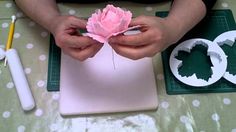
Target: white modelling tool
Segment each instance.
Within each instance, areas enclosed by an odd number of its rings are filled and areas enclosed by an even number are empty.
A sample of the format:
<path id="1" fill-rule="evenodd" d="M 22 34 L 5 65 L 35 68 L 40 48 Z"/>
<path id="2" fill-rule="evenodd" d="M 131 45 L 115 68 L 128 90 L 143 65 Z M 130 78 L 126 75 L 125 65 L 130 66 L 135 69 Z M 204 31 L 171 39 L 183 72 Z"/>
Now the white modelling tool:
<path id="1" fill-rule="evenodd" d="M 10 26 L 8 37 L 6 47 L 6 51 L 10 49 L 12 45 L 13 36 L 15 27 L 16 16 L 13 15 L 12 18 L 11 16 L 12 20 Z M 5 61 L 4 66 L 6 66 L 7 60 L 7 58 L 5 58 Z"/>
<path id="2" fill-rule="evenodd" d="M 20 59 L 16 50 L 14 49 L 10 49 L 6 51 L 6 59 L 7 57 L 9 67 L 11 72 L 12 78 L 14 82 L 18 96 L 20 100 L 22 108 L 27 111 L 33 109 L 35 107 L 35 103 L 31 92 L 25 75 Z"/>
<path id="3" fill-rule="evenodd" d="M 212 42 L 214 42 L 221 46 L 225 44 L 231 46 L 231 48 L 234 44 L 236 39 L 236 30 L 232 30 L 234 31 L 230 31 L 223 33 L 216 37 L 214 41 Z M 236 84 L 236 75 L 234 75 L 230 73 L 227 71 L 226 71 L 223 77 L 227 80 L 233 83 L 234 84 Z"/>
<path id="4" fill-rule="evenodd" d="M 195 39 L 190 39 L 183 42 L 176 46 L 174 50 L 172 51 L 169 62 L 170 66 L 170 68 L 174 76 L 180 81 L 188 85 L 198 87 L 207 86 L 214 83 L 220 79 L 224 74 L 226 70 L 227 65 L 227 61 L 226 56 L 222 49 L 215 43 L 211 41 L 204 39 L 197 38 Z M 190 53 L 192 48 L 197 45 L 202 45 L 209 48 L 207 50 L 207 55 L 210 56 L 210 59 L 213 66 L 211 67 L 212 73 L 212 74 L 208 81 L 207 81 L 203 79 L 197 78 L 196 74 L 192 74 L 194 75 L 188 77 L 180 75 L 178 70 L 181 65 L 182 67 L 182 61 L 177 59 L 176 56 L 178 56 L 178 52 L 181 51 L 185 51 L 189 53 Z M 195 61 L 199 61 L 197 60 L 192 60 Z"/>

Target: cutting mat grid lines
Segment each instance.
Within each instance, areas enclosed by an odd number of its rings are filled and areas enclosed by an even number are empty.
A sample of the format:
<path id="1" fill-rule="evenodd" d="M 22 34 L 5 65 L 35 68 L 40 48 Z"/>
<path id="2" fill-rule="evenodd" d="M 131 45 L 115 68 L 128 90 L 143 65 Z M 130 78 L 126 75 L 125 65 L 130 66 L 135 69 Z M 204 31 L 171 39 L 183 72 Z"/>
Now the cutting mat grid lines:
<path id="1" fill-rule="evenodd" d="M 60 69 L 61 55 L 61 51 L 59 47 L 57 47 L 56 43 L 55 45 L 55 41 L 51 34 L 50 40 L 49 57 L 48 69 L 48 73 L 47 90 L 50 91 L 59 91 L 60 81 Z"/>

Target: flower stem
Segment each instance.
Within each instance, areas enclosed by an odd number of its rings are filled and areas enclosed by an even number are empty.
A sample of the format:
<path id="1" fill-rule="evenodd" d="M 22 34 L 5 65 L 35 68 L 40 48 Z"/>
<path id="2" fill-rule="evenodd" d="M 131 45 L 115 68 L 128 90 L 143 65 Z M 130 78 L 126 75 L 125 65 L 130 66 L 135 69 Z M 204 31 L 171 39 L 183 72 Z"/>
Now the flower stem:
<path id="1" fill-rule="evenodd" d="M 114 50 L 112 48 L 112 59 L 114 71 L 116 68 L 115 63 Z"/>

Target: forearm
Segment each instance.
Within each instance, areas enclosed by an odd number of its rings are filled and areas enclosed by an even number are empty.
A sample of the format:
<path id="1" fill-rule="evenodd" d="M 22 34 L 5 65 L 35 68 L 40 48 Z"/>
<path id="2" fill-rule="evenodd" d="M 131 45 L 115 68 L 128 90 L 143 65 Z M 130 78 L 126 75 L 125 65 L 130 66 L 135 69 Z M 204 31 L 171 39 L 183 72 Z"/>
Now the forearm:
<path id="1" fill-rule="evenodd" d="M 16 3 L 21 10 L 28 16 L 36 22 L 45 28 L 50 31 L 52 31 L 53 27 L 54 24 L 52 23 L 56 20 L 53 18 L 55 18 L 60 15 L 60 13 L 55 1 L 56 0 L 15 0 Z"/>
<path id="2" fill-rule="evenodd" d="M 170 26 L 171 27 L 175 29 L 173 34 L 175 34 L 175 36 L 173 36 L 173 43 L 175 43 L 177 41 L 186 33 L 198 23 L 203 19 L 206 13 L 206 9 L 205 4 L 201 1 L 203 0 L 174 0 L 169 14 L 167 18 L 166 19 Z"/>

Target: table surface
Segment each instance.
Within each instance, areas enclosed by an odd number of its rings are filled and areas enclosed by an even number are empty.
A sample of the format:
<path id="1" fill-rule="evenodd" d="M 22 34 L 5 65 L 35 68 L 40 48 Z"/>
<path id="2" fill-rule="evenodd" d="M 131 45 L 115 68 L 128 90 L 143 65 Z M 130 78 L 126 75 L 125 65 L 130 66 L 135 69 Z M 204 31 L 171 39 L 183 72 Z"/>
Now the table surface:
<path id="1" fill-rule="evenodd" d="M 25 131 L 28 132 L 47 132 L 51 131 L 66 132 L 71 131 L 82 132 L 87 131 L 91 132 L 104 131 L 143 131 L 147 132 L 166 131 L 177 131 L 181 132 L 186 131 L 211 132 L 213 131 L 236 132 L 236 124 L 234 119 L 236 118 L 236 98 L 235 93 L 190 94 L 188 95 L 166 95 L 161 56 L 159 53 L 153 58 L 155 71 L 157 80 L 159 107 L 156 111 L 149 111 L 109 114 L 105 114 L 81 116 L 62 117 L 58 110 L 58 101 L 60 97 L 59 92 L 50 92 L 46 91 L 47 75 L 49 40 L 49 33 L 44 29 L 28 18 L 20 11 L 12 1 L 8 0 L 1 0 L 0 5 L 0 47 L 4 47 L 9 29 L 10 16 L 14 14 L 18 17 L 13 42 L 13 47 L 17 49 L 19 53 L 37 106 L 35 109 L 29 112 L 24 112 L 21 108 L 9 70 L 3 66 L 3 61 L 0 62 L 0 123 L 0 132 L 12 132 L 16 131 L 21 132 Z M 115 2 L 112 4 L 131 10 L 136 17 L 141 14 L 148 15 L 155 15 L 155 11 L 160 11 L 169 10 L 170 2 L 149 5 L 145 4 L 137 4 L 125 2 Z M 73 14 L 82 17 L 88 17 L 98 8 L 103 8 L 107 3 L 102 3 L 98 4 L 60 4 L 59 7 L 64 14 Z M 231 9 L 236 16 L 236 0 L 218 0 L 214 8 L 217 9 Z"/>

